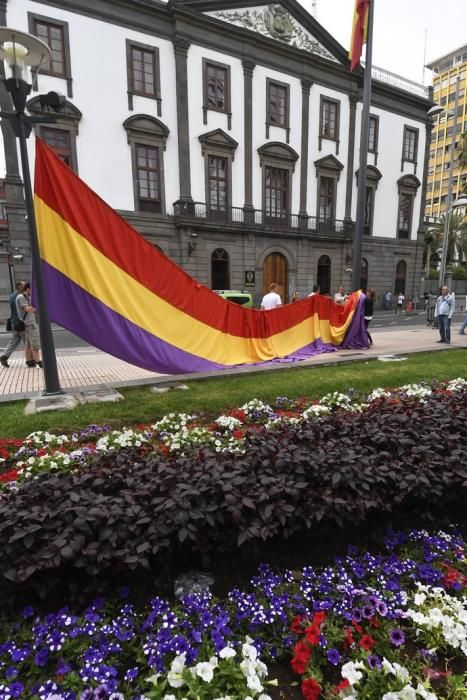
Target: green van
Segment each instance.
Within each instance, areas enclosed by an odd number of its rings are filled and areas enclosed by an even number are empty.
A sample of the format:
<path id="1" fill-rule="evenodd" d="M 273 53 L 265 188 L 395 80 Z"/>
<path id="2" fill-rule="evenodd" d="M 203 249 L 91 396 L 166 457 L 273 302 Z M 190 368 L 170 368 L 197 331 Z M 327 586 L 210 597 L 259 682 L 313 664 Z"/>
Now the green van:
<path id="1" fill-rule="evenodd" d="M 248 292 L 233 290 L 212 290 L 221 296 L 226 300 L 246 307 L 247 308 L 253 308 L 253 299 L 252 295 Z"/>

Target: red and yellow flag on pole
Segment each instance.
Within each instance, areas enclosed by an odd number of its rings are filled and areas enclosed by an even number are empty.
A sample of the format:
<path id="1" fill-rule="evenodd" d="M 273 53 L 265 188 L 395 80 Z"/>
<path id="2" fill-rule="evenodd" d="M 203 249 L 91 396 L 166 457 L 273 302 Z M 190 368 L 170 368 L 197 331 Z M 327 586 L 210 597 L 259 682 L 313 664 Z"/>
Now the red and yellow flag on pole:
<path id="1" fill-rule="evenodd" d="M 350 69 L 352 71 L 359 66 L 361 57 L 363 44 L 366 43 L 367 38 L 368 20 L 368 16 L 370 0 L 355 0 L 355 8 L 353 20 L 351 43 L 349 53 L 349 58 L 351 62 Z"/>

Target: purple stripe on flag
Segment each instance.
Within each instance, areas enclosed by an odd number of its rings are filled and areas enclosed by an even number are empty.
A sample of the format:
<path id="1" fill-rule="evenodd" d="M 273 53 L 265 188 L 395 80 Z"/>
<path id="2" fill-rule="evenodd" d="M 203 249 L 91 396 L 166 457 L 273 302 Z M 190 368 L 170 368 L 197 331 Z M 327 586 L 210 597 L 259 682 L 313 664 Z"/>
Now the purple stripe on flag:
<path id="1" fill-rule="evenodd" d="M 354 312 L 354 316 L 350 325 L 347 330 L 344 340 L 340 347 L 343 349 L 369 349 L 369 344 L 368 335 L 364 320 L 364 312 L 365 294 L 361 294 Z"/>
<path id="2" fill-rule="evenodd" d="M 47 297 L 49 318 L 94 346 L 122 360 L 150 371 L 159 373 L 176 374 L 195 372 L 202 372 L 225 368 L 225 366 L 205 359 L 182 350 L 162 340 L 126 319 L 105 305 L 46 262 L 42 260 L 42 268 Z"/>

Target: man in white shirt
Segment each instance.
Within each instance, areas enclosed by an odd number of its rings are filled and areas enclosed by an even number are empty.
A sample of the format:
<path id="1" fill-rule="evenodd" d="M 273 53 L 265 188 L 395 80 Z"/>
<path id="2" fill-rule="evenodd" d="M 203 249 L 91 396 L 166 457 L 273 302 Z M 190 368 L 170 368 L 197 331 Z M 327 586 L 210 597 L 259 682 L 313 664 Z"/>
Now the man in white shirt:
<path id="1" fill-rule="evenodd" d="M 334 302 L 340 304 L 344 304 L 348 297 L 347 296 L 345 292 L 345 288 L 342 286 L 340 286 L 337 293 L 334 296 Z"/>
<path id="2" fill-rule="evenodd" d="M 449 290 L 447 286 L 442 286 L 442 294 L 437 299 L 434 315 L 438 320 L 438 328 L 440 335 L 440 339 L 436 342 L 450 344 L 451 338 L 451 322 L 455 309 L 455 299 L 454 294 L 449 294 Z"/>
<path id="3" fill-rule="evenodd" d="M 268 310 L 273 309 L 282 304 L 281 298 L 277 291 L 279 286 L 275 283 L 271 283 L 269 287 L 269 292 L 263 298 L 261 304 L 261 309 Z"/>

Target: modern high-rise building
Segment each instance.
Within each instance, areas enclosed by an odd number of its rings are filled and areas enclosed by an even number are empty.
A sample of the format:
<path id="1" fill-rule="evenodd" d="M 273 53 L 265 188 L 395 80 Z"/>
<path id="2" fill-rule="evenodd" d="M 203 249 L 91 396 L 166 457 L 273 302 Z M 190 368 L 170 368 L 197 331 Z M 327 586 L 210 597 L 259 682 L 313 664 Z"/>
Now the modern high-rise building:
<path id="1" fill-rule="evenodd" d="M 452 178 L 452 196 L 453 200 L 461 193 L 467 181 L 467 170 L 459 158 L 459 150 L 467 129 L 467 44 L 426 65 L 434 72 L 433 87 L 434 101 L 446 110 L 435 119 L 432 132 L 429 159 L 425 216 L 431 218 L 440 218 L 445 212 L 449 180 L 450 158 L 450 146 L 454 135 L 456 140 Z M 455 114 L 456 89 L 459 89 L 457 114 Z"/>

